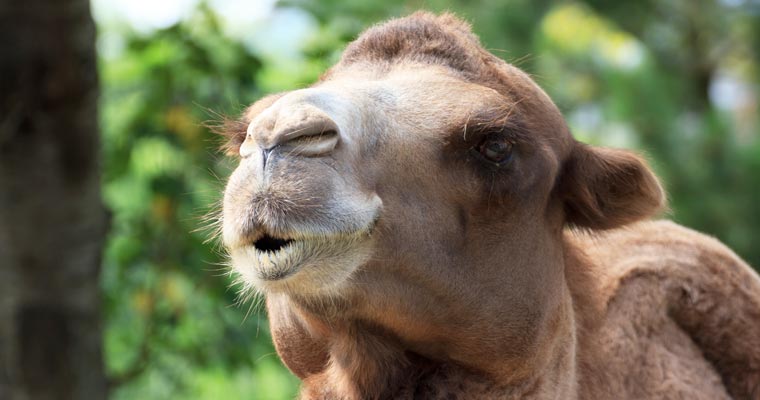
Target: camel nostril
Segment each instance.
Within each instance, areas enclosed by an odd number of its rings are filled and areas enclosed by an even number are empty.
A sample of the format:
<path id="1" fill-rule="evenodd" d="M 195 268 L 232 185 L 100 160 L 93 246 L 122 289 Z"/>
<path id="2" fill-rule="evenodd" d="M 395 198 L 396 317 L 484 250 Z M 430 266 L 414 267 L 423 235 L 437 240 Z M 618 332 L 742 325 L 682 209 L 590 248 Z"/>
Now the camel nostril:
<path id="1" fill-rule="evenodd" d="M 312 133 L 307 133 L 298 135 L 294 135 L 285 142 L 287 144 L 303 142 L 314 141 L 329 140 L 335 137 L 337 138 L 338 134 L 337 130 L 333 129 L 324 130 Z"/>
<path id="2" fill-rule="evenodd" d="M 272 137 L 268 144 L 271 147 L 277 146 L 288 152 L 286 154 L 311 157 L 324 155 L 331 152 L 337 145 L 341 138 L 341 130 L 335 120 L 318 107 L 310 104 L 296 104 L 279 110 Z"/>
<path id="3" fill-rule="evenodd" d="M 264 236 L 254 242 L 253 244 L 256 249 L 261 251 L 272 252 L 276 252 L 289 244 L 294 241 L 291 239 L 278 238 L 265 234 Z"/>
<path id="4" fill-rule="evenodd" d="M 339 141 L 339 135 L 336 129 L 329 128 L 317 130 L 299 132 L 292 135 L 285 135 L 285 140 L 279 145 L 288 149 L 289 153 L 305 156 L 316 156 L 325 154 L 330 152 L 335 148 Z"/>

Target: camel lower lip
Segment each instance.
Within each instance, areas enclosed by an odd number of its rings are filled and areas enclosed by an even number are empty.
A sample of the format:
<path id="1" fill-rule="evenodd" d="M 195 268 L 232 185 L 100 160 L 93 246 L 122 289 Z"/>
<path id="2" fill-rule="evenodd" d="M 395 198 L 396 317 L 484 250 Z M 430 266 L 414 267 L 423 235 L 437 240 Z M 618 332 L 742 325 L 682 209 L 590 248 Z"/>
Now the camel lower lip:
<path id="1" fill-rule="evenodd" d="M 290 239 L 281 246 L 275 250 L 263 250 L 258 246 L 254 245 L 249 249 L 253 251 L 254 268 L 260 279 L 266 281 L 273 281 L 282 280 L 294 274 L 299 270 L 311 248 L 307 240 L 294 240 Z"/>

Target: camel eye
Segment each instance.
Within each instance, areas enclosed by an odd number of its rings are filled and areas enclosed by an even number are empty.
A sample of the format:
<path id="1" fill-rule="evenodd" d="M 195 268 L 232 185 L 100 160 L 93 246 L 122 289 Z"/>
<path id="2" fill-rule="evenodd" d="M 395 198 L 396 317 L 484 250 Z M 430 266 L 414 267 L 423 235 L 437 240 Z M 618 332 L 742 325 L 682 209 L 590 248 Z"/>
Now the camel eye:
<path id="1" fill-rule="evenodd" d="M 506 138 L 491 135 L 484 138 L 476 148 L 480 155 L 485 159 L 490 162 L 502 165 L 509 161 L 512 156 L 512 149 L 513 145 Z"/>

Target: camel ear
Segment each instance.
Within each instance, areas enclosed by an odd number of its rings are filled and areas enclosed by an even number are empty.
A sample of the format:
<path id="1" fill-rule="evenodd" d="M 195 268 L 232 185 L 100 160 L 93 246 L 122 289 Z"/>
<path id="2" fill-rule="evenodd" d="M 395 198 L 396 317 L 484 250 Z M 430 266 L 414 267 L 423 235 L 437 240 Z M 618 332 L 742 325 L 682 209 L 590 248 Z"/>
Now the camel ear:
<path id="1" fill-rule="evenodd" d="M 665 204 L 664 192 L 657 179 L 642 158 L 628 151 L 595 147 L 576 142 L 569 158 L 565 164 L 559 187 L 564 204 L 566 220 L 569 224 L 590 229 L 610 229 L 650 217 L 662 209 Z"/>

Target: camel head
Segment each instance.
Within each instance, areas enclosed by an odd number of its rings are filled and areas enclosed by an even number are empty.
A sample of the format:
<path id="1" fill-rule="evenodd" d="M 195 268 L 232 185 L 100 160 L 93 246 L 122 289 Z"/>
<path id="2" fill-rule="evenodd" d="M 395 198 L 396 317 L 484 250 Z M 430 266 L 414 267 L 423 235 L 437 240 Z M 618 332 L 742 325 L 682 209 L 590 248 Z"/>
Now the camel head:
<path id="1" fill-rule="evenodd" d="M 563 228 L 608 229 L 650 216 L 662 206 L 663 191 L 643 161 L 629 152 L 592 147 L 575 141 L 555 104 L 526 74 L 485 51 L 465 23 L 449 15 L 417 14 L 371 28 L 348 46 L 339 62 L 311 87 L 267 97 L 250 106 L 229 135 L 229 148 L 240 160 L 226 187 L 223 208 L 223 240 L 242 284 L 271 298 L 284 299 L 296 315 L 331 326 L 344 321 L 359 321 L 392 338 L 402 347 L 434 359 L 454 359 L 470 366 L 491 358 L 523 360 L 535 358 L 544 340 L 542 327 L 569 322 L 556 320 L 567 293 L 564 274 Z"/>

